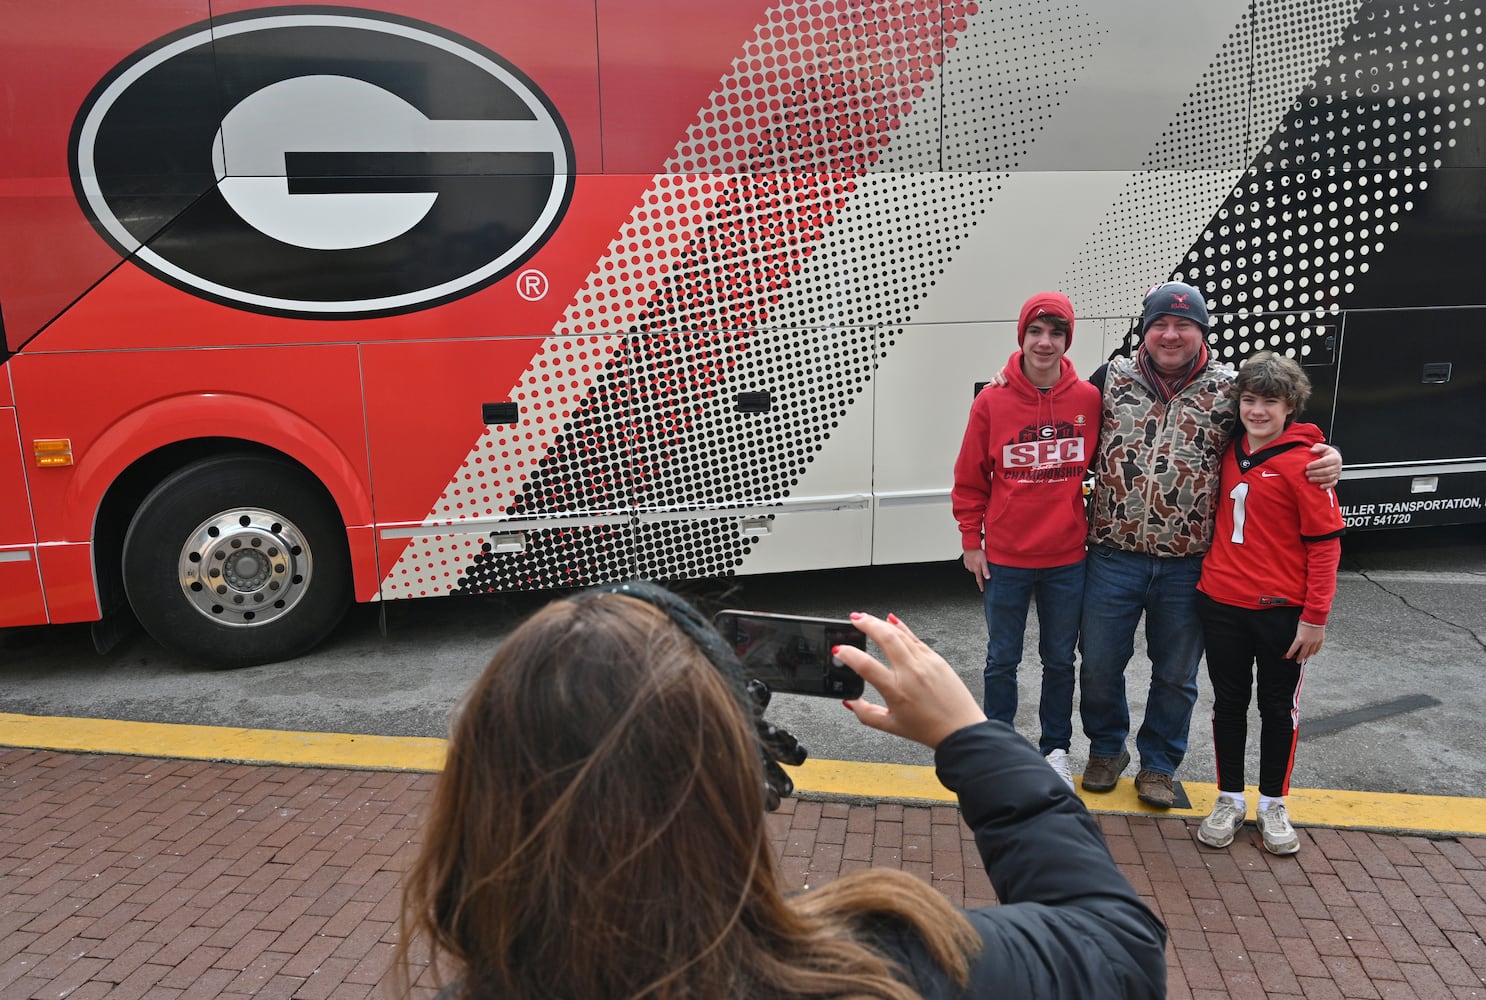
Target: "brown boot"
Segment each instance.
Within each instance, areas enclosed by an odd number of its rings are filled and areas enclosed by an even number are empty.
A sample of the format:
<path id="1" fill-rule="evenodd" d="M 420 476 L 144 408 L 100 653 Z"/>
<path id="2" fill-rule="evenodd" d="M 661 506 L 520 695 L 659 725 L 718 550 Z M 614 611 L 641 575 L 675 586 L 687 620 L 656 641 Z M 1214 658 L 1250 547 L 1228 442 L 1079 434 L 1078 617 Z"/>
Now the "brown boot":
<path id="1" fill-rule="evenodd" d="M 1174 802 L 1174 791 L 1173 776 L 1148 770 L 1140 770 L 1135 779 L 1135 785 L 1138 797 L 1141 801 L 1159 808 L 1168 809 L 1172 807 Z"/>
<path id="2" fill-rule="evenodd" d="M 1131 760 L 1128 750 L 1122 749 L 1118 757 L 1106 757 L 1090 756 L 1082 780 L 1083 789 L 1090 792 L 1108 792 L 1115 787 L 1121 774 Z"/>

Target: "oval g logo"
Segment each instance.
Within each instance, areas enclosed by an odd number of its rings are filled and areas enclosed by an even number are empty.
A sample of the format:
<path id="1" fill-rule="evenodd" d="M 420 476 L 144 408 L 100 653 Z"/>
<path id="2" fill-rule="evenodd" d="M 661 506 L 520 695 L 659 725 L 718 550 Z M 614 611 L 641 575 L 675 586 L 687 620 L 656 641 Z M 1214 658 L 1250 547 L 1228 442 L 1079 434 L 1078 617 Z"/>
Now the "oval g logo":
<path id="1" fill-rule="evenodd" d="M 200 296 L 259 312 L 328 318 L 361 317 L 413 311 L 469 294 L 512 272 L 538 249 L 560 220 L 572 195 L 572 142 L 549 100 L 526 77 L 491 51 L 433 26 L 370 11 L 304 7 L 261 10 L 186 28 L 133 55 L 95 89 L 73 125 L 71 162 L 78 199 L 100 232 L 121 252 L 162 279 Z"/>

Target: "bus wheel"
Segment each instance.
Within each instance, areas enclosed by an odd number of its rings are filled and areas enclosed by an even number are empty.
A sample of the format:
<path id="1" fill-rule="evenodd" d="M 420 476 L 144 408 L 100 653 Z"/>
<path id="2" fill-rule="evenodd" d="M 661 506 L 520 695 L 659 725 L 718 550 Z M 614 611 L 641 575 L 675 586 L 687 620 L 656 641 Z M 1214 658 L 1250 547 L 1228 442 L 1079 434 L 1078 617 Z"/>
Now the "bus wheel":
<path id="1" fill-rule="evenodd" d="M 144 500 L 130 524 L 123 546 L 123 576 L 129 603 L 142 625 L 158 642 L 210 667 L 231 668 L 289 659 L 306 652 L 329 634 L 351 604 L 352 592 L 345 529 L 333 503 L 321 486 L 298 467 L 270 457 L 243 454 L 214 457 L 185 466 L 160 483 Z"/>

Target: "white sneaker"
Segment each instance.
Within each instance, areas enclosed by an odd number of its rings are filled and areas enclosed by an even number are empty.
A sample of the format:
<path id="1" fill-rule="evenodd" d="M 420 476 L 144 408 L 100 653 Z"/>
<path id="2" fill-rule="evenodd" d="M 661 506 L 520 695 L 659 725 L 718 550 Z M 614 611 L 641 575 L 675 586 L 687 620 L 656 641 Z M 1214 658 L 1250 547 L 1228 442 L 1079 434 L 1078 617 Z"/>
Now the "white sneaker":
<path id="1" fill-rule="evenodd" d="M 1299 839 L 1289 819 L 1285 804 L 1281 802 L 1256 813 L 1256 822 L 1261 833 L 1264 849 L 1272 854 L 1285 855 L 1296 853 L 1300 849 Z"/>
<path id="2" fill-rule="evenodd" d="M 1232 843 L 1245 818 L 1245 807 L 1237 801 L 1227 796 L 1219 795 L 1211 812 L 1202 822 L 1197 832 L 1197 838 L 1202 844 L 1215 848 L 1226 848 Z"/>
<path id="3" fill-rule="evenodd" d="M 1060 748 L 1050 751 L 1044 758 L 1050 766 L 1071 789 L 1075 786 L 1071 770 L 1071 759 L 1066 750 Z"/>

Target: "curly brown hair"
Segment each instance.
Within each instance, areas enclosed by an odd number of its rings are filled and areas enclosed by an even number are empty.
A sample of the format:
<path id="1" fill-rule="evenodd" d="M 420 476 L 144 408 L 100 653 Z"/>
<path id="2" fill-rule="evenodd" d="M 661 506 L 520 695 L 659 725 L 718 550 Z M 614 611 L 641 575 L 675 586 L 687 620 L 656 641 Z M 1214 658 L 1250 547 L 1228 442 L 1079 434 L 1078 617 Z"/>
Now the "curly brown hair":
<path id="1" fill-rule="evenodd" d="M 1286 427 L 1300 415 L 1311 394 L 1310 382 L 1301 365 L 1293 359 L 1264 349 L 1255 353 L 1244 361 L 1238 371 L 1233 390 L 1234 400 L 1245 392 L 1259 396 L 1283 399 L 1293 409 L 1286 421 Z"/>

